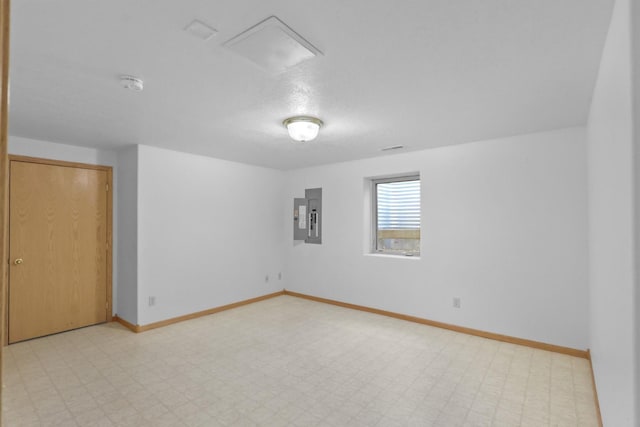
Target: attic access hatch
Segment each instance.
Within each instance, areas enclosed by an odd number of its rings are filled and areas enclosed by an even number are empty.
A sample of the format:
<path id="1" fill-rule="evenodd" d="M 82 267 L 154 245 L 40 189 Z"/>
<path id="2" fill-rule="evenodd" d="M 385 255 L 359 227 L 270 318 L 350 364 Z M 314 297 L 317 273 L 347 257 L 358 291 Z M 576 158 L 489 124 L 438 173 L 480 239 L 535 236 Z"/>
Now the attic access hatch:
<path id="1" fill-rule="evenodd" d="M 289 27 L 275 16 L 271 16 L 222 44 L 228 49 L 248 59 L 265 70 L 273 72 L 281 72 L 302 62 L 323 54 L 319 50 Z"/>

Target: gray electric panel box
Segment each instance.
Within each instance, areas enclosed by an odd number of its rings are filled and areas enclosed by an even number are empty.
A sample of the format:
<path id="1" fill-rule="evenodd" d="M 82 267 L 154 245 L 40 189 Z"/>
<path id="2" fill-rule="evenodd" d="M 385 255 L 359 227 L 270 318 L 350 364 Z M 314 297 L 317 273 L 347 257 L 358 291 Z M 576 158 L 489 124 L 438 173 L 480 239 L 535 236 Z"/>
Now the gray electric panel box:
<path id="1" fill-rule="evenodd" d="M 322 188 L 305 189 L 305 197 L 308 202 L 309 224 L 308 231 L 308 235 L 305 241 L 306 243 L 321 244 L 322 242 L 322 226 L 321 228 L 322 220 Z"/>
<path id="2" fill-rule="evenodd" d="M 294 240 L 303 240 L 307 243 L 317 244 L 321 244 L 322 240 L 322 188 L 305 189 L 305 198 L 294 198 L 294 205 L 293 220 L 294 224 Z"/>
<path id="3" fill-rule="evenodd" d="M 304 198 L 294 198 L 294 211 L 293 215 L 294 223 L 294 229 L 293 233 L 294 237 L 294 240 L 305 240 L 308 234 L 307 229 L 307 224 L 308 219 L 307 210 L 307 200 Z"/>

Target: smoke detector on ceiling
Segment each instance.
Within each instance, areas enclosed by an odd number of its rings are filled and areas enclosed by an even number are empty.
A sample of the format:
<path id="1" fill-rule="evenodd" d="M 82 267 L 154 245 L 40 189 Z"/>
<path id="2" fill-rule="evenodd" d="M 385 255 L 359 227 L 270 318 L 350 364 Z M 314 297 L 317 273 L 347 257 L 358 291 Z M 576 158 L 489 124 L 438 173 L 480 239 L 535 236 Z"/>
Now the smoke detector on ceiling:
<path id="1" fill-rule="evenodd" d="M 120 83 L 125 89 L 129 89 L 135 91 L 142 91 L 144 83 L 142 79 L 133 76 L 127 75 L 121 75 L 120 78 Z"/>

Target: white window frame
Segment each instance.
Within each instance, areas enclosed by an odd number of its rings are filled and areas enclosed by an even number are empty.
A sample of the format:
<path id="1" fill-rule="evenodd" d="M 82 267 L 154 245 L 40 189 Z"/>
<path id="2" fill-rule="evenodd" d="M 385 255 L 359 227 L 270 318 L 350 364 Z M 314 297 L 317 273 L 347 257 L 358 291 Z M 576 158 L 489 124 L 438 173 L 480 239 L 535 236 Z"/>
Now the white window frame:
<path id="1" fill-rule="evenodd" d="M 386 183 L 410 181 L 419 181 L 421 186 L 421 181 L 419 173 L 410 174 L 377 178 L 371 178 L 371 203 L 371 241 L 370 250 L 372 254 L 377 254 L 404 257 L 420 257 L 421 248 L 417 254 L 413 253 L 402 253 L 391 251 L 379 250 L 377 246 L 378 238 L 378 209 L 377 184 Z M 422 239 L 420 239 L 420 247 L 422 243 Z M 422 223 L 419 228 L 422 229 Z"/>

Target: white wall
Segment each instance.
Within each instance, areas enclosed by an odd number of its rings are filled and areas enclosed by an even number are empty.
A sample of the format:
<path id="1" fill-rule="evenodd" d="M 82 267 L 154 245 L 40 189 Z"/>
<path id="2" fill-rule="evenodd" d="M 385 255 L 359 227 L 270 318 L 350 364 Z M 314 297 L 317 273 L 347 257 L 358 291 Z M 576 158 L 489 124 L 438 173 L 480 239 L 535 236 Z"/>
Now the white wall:
<path id="1" fill-rule="evenodd" d="M 65 161 L 84 163 L 96 165 L 113 166 L 113 172 L 113 254 L 113 297 L 112 311 L 115 315 L 117 311 L 118 291 L 118 262 L 117 258 L 118 232 L 118 217 L 117 213 L 118 201 L 117 153 L 113 151 L 82 147 L 25 138 L 14 136 L 9 136 L 8 147 L 9 154 Z"/>
<path id="2" fill-rule="evenodd" d="M 574 128 L 317 167 L 288 172 L 286 196 L 287 288 L 294 291 L 503 334 L 581 349 L 587 349 L 587 205 L 585 132 L 583 128 Z M 369 231 L 365 222 L 367 197 L 363 177 L 419 171 L 422 183 L 422 243 L 420 259 L 364 255 Z M 304 196 L 304 188 L 323 187 L 323 245 L 293 244 L 291 218 L 292 198 Z M 454 295 L 462 298 L 462 309 L 451 308 Z"/>
<path id="3" fill-rule="evenodd" d="M 142 325 L 263 295 L 284 289 L 283 281 L 277 279 L 283 268 L 282 250 L 284 235 L 281 204 L 283 197 L 283 172 L 275 170 L 140 145 L 138 155 L 138 322 Z M 156 306 L 148 307 L 148 296 L 156 296 Z M 265 282 L 265 275 L 270 275 L 269 283 Z"/>
<path id="4" fill-rule="evenodd" d="M 284 233 L 282 226 L 283 172 L 231 162 L 143 146 L 131 146 L 114 152 L 10 136 L 9 153 L 13 154 L 93 164 L 114 166 L 114 188 L 113 313 L 134 324 L 144 324 L 243 300 L 281 290 L 285 286 L 278 276 L 283 270 L 283 245 Z M 148 307 L 148 296 L 157 297 L 157 306 Z M 271 276 L 266 284 L 265 275 Z"/>
<path id="5" fill-rule="evenodd" d="M 138 186 L 138 146 L 131 146 L 118 151 L 118 183 L 119 181 L 117 215 L 119 219 L 119 236 L 117 249 L 118 259 L 118 316 L 133 324 L 137 324 L 138 314 L 138 293 L 137 289 L 138 283 Z"/>
<path id="6" fill-rule="evenodd" d="M 590 269 L 590 346 L 604 424 L 608 426 L 637 426 L 639 421 L 634 413 L 639 397 L 634 380 L 637 374 L 639 355 L 635 351 L 635 264 L 637 255 L 634 251 L 634 206 L 633 181 L 634 177 L 632 123 L 632 98 L 630 27 L 630 4 L 628 0 L 617 0 L 603 54 L 588 123 Z"/>
<path id="7" fill-rule="evenodd" d="M 15 136 L 9 136 L 9 154 L 43 158 L 56 160 L 76 162 L 97 165 L 111 166 L 115 167 L 117 164 L 117 155 L 115 151 L 90 148 L 31 139 Z"/>

